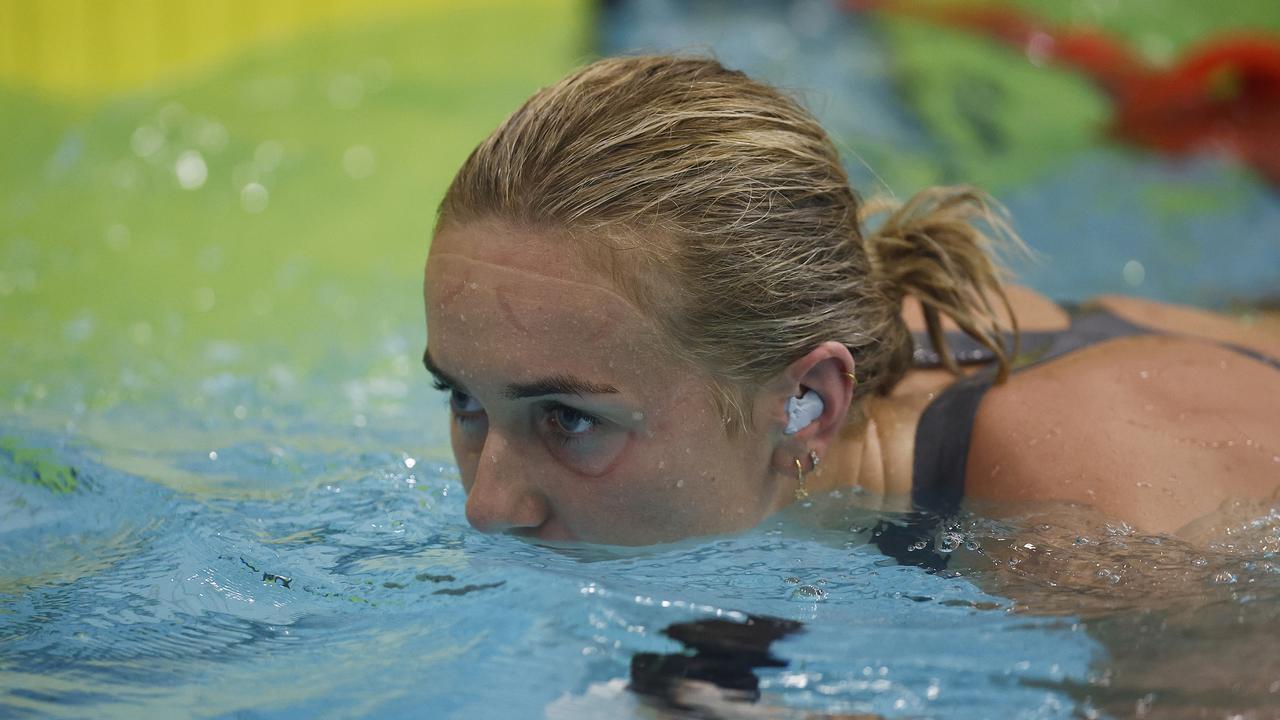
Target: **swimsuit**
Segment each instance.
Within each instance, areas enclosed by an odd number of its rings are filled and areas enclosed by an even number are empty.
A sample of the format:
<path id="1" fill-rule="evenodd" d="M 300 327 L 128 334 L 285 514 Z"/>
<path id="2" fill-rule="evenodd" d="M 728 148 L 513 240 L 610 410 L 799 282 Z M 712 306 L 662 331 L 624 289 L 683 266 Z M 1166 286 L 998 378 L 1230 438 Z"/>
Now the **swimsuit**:
<path id="1" fill-rule="evenodd" d="M 957 381 L 939 394 L 923 411 L 916 429 L 913 464 L 912 502 L 917 510 L 894 522 L 882 521 L 873 532 L 873 540 L 882 551 L 901 562 L 940 571 L 946 566 L 946 557 L 933 548 L 933 532 L 941 518 L 955 514 L 963 497 L 965 472 L 974 420 L 983 397 L 994 383 L 996 369 L 991 367 Z M 1099 306 L 1080 307 L 1064 306 L 1070 315 L 1070 326 L 1062 331 L 1021 333 L 1021 351 L 1014 363 L 1017 372 L 1109 340 L 1141 336 L 1177 336 L 1132 323 Z M 948 333 L 947 341 L 958 364 L 990 363 L 995 355 L 963 333 Z M 915 336 L 914 368 L 941 368 L 941 359 L 925 334 Z M 1232 343 L 1215 343 L 1280 370 L 1280 360 Z"/>

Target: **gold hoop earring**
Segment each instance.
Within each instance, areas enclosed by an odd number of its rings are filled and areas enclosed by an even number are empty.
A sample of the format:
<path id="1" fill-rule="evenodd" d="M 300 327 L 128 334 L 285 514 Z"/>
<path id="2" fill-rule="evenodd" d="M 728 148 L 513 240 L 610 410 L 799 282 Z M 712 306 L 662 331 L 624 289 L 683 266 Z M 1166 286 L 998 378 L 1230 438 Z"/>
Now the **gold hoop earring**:
<path id="1" fill-rule="evenodd" d="M 801 460 L 795 457 L 794 462 L 797 474 L 798 482 L 798 486 L 795 492 L 795 496 L 796 500 L 803 500 L 808 498 L 809 494 L 805 485 L 805 477 Z"/>
<path id="2" fill-rule="evenodd" d="M 858 382 L 856 376 L 850 372 L 844 372 L 843 375 L 851 380 L 852 387 L 856 389 Z"/>

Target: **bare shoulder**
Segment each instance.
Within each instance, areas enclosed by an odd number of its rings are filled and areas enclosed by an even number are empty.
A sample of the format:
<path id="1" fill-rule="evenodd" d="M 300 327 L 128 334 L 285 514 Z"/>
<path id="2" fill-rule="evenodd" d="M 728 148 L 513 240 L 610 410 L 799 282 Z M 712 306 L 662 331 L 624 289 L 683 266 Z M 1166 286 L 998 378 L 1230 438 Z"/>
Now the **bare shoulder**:
<path id="1" fill-rule="evenodd" d="M 1084 503 L 1150 531 L 1171 532 L 1231 499 L 1269 497 L 1280 482 L 1280 370 L 1211 342 L 1167 336 L 1149 336 L 1114 340 L 1069 355 L 1018 374 L 986 395 L 975 420 L 966 475 L 966 492 L 971 496 L 996 500 L 1058 500 Z"/>

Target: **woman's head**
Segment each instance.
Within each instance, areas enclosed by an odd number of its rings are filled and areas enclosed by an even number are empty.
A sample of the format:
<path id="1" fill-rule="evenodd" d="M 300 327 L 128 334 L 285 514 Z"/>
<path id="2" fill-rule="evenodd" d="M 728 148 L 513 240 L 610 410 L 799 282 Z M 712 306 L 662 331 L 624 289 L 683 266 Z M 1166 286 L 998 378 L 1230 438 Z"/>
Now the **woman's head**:
<path id="1" fill-rule="evenodd" d="M 888 393 L 909 367 L 912 341 L 900 314 L 904 294 L 920 296 L 933 329 L 940 311 L 1002 351 L 986 298 L 1001 295 L 994 269 L 968 219 L 986 211 L 979 195 L 943 189 L 913 200 L 868 240 L 859 226 L 863 208 L 850 188 L 835 148 L 812 116 L 784 94 L 706 59 L 635 57 L 597 61 L 534 95 L 470 155 L 441 204 L 426 285 L 431 360 L 455 391 L 455 448 L 470 494 L 467 513 L 477 525 L 497 528 L 493 512 L 549 524 L 538 533 L 607 541 L 638 542 L 749 526 L 784 502 L 796 479 L 792 459 L 823 451 L 847 425 L 858 423 L 866 396 Z M 571 422 L 586 429 L 583 413 L 613 422 L 612 437 L 594 428 L 595 456 L 570 458 L 536 437 Z M 783 434 L 786 399 L 811 388 L 823 396 L 823 417 L 796 435 Z M 570 376 L 616 392 L 543 394 L 556 404 L 535 406 L 514 385 Z M 503 498 L 476 484 L 496 472 L 512 487 L 545 456 L 547 461 L 521 499 Z M 619 473 L 646 496 L 602 492 Z M 584 397 L 621 399 L 630 393 L 630 401 L 592 413 Z M 562 485 L 556 473 L 597 479 Z M 484 415 L 484 432 L 465 423 Z"/>

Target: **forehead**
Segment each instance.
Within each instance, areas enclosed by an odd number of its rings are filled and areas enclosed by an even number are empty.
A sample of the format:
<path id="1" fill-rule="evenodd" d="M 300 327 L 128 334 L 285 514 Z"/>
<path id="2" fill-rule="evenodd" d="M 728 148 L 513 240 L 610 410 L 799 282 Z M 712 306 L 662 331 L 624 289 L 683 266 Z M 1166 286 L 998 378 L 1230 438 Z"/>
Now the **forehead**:
<path id="1" fill-rule="evenodd" d="M 565 239 L 493 225 L 470 225 L 441 231 L 432 245 L 424 285 L 431 352 L 441 363 L 455 359 L 478 371 L 481 366 L 503 367 L 515 375 L 559 370 L 566 373 L 574 365 L 591 365 L 591 359 L 604 359 L 609 366 L 630 365 L 641 358 L 655 362 L 659 336 L 651 318 L 622 296 L 604 273 L 587 265 Z"/>

